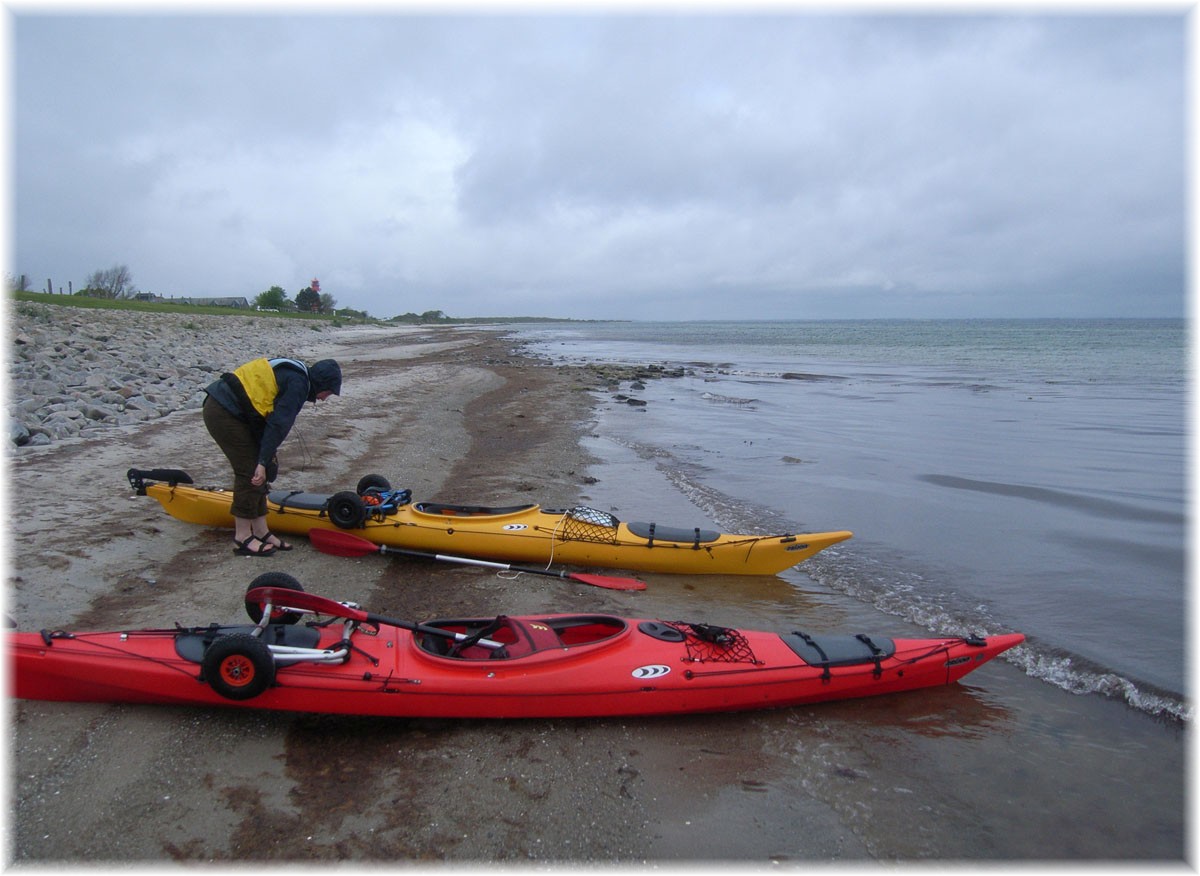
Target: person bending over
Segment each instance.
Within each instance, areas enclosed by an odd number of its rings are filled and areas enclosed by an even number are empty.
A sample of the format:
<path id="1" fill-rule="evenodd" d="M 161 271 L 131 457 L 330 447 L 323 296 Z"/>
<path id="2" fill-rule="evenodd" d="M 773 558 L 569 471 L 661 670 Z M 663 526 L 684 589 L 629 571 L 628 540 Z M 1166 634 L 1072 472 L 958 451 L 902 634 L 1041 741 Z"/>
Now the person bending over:
<path id="1" fill-rule="evenodd" d="M 323 401 L 331 395 L 341 395 L 341 368 L 334 359 L 321 360 L 310 366 L 291 358 L 259 358 L 244 364 L 231 373 L 225 373 L 206 388 L 203 416 L 206 428 L 231 463 L 234 478 L 231 511 L 234 518 L 234 553 L 252 556 L 272 556 L 279 550 L 291 550 L 291 545 L 268 530 L 266 518 L 269 485 L 279 472 L 276 452 L 288 434 L 305 402 Z"/>

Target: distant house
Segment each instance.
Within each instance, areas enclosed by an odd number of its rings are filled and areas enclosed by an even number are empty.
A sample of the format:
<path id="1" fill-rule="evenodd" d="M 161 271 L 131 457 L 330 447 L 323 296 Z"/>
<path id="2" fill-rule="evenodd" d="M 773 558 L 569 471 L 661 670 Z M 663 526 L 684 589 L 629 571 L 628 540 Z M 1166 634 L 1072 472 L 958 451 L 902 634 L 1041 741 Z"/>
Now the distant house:
<path id="1" fill-rule="evenodd" d="M 250 302 L 244 297 L 188 297 L 184 298 L 174 299 L 181 303 L 196 306 L 207 306 L 228 307 L 242 309 L 250 309 Z"/>

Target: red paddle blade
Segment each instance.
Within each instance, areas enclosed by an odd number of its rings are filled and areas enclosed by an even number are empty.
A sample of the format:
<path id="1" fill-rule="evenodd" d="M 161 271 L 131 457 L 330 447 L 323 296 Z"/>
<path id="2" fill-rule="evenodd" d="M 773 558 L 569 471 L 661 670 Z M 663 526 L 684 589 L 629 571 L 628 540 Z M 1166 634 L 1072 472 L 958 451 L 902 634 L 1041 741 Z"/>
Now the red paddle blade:
<path id="1" fill-rule="evenodd" d="M 617 590 L 636 591 L 645 590 L 647 585 L 638 579 L 623 577 L 608 576 L 584 573 L 570 573 L 567 577 L 573 580 L 593 586 Z"/>
<path id="2" fill-rule="evenodd" d="M 362 621 L 367 620 L 367 613 L 330 599 L 302 591 L 269 586 L 251 589 L 244 597 L 247 602 L 263 605 L 270 602 L 275 609 L 291 609 L 311 612 Z"/>
<path id="3" fill-rule="evenodd" d="M 382 552 L 379 546 L 367 540 L 349 533 L 337 530 L 318 529 L 314 528 L 308 533 L 310 540 L 315 547 L 322 552 L 344 557 L 359 557 Z"/>

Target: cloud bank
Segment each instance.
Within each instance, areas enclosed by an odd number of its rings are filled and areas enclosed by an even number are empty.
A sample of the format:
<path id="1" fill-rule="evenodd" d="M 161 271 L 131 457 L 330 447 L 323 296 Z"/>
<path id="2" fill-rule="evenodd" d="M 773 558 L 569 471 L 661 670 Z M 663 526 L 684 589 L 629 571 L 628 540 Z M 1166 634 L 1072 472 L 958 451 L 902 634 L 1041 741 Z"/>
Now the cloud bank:
<path id="1" fill-rule="evenodd" d="M 340 304 L 381 316 L 438 309 L 457 316 L 526 315 L 590 318 L 683 319 L 1183 315 L 1185 307 L 1185 13 L 1021 16 L 817 14 L 586 14 L 154 15 L 18 14 L 13 17 L 13 273 L 78 289 L 94 270 L 126 263 L 140 289 L 168 295 L 255 295 L 276 284 L 295 294 L 315 276 Z"/>

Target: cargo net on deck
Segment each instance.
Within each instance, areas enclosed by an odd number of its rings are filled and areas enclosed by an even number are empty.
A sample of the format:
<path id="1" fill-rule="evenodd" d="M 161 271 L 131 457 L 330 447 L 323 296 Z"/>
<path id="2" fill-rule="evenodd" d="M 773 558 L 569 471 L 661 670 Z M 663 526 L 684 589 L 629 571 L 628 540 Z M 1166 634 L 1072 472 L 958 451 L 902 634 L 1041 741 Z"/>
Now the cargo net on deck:
<path id="1" fill-rule="evenodd" d="M 687 660 L 691 662 L 751 663 L 758 662 L 745 636 L 737 630 L 714 625 L 674 621 L 663 622 L 677 631 L 682 635 L 687 652 Z"/>
<path id="2" fill-rule="evenodd" d="M 613 515 L 594 509 L 580 506 L 571 510 L 564 516 L 559 536 L 564 541 L 577 541 L 608 544 L 615 544 L 617 540 L 617 529 L 619 522 Z"/>

